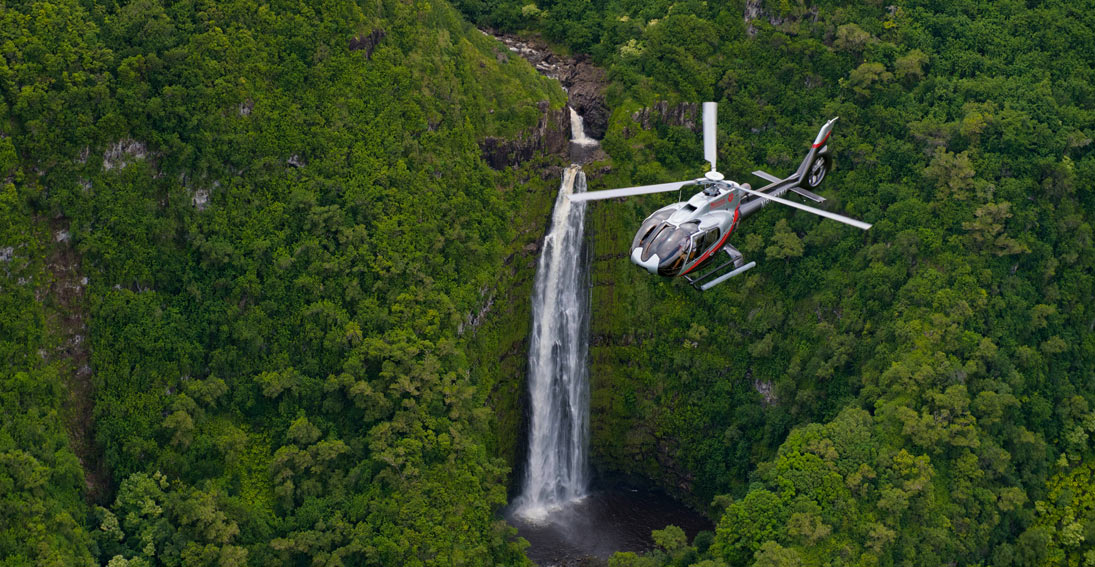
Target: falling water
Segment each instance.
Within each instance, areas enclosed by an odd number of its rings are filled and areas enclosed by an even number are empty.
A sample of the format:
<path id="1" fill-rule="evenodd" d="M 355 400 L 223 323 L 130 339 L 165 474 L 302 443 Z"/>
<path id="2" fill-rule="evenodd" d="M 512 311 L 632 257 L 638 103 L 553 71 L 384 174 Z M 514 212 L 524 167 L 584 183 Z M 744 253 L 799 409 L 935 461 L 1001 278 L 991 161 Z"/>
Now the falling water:
<path id="1" fill-rule="evenodd" d="M 529 451 L 523 492 L 516 503 L 516 513 L 531 520 L 544 519 L 549 512 L 585 495 L 587 487 L 588 391 L 587 351 L 589 287 L 582 253 L 585 203 L 572 203 L 567 197 L 570 193 L 586 191 L 585 175 L 576 164 L 566 170 L 554 208 L 551 229 L 545 238 L 536 274 L 533 301 L 533 323 L 529 353 L 529 385 L 532 417 L 529 432 Z"/>
<path id="2" fill-rule="evenodd" d="M 572 136 L 571 142 L 583 146 L 591 146 L 598 145 L 598 141 L 587 136 L 584 131 L 584 121 L 574 108 L 568 106 L 570 117 Z"/>

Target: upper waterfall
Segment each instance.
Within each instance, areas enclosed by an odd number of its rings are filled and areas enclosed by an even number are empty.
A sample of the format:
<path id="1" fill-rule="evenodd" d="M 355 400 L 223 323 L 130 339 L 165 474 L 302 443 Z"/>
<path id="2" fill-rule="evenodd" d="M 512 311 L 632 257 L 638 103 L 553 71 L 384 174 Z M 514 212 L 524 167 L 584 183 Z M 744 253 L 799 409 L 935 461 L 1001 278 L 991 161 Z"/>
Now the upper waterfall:
<path id="1" fill-rule="evenodd" d="M 572 133 L 572 137 L 571 141 L 576 144 L 584 146 L 589 146 L 598 145 L 598 141 L 586 135 L 584 129 L 584 122 L 582 118 L 573 107 L 568 107 Z"/>

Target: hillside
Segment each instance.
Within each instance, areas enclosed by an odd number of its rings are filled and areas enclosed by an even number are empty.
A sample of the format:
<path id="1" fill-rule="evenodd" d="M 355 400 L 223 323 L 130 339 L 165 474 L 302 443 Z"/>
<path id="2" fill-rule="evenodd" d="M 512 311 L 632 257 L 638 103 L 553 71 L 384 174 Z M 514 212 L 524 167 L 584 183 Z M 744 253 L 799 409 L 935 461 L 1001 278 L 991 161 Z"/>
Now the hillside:
<path id="1" fill-rule="evenodd" d="M 560 110 L 566 97 L 558 87 L 469 25 L 445 1 L 350 3 L 136 2 L 58 2 L 9 2 L 0 9 L 0 287 L 0 501 L 0 561 L 7 565 L 318 565 L 519 564 L 527 561 L 495 511 L 504 503 L 512 439 L 495 433 L 500 416 L 483 409 L 489 402 L 515 409 L 517 386 L 499 384 L 496 366 L 468 362 L 503 358 L 525 331 L 500 335 L 494 329 L 512 318 L 527 321 L 525 301 L 510 309 L 509 293 L 528 294 L 533 259 L 527 250 L 550 207 L 557 181 L 538 177 L 557 157 L 495 172 L 482 159 L 479 140 L 527 136 L 548 109 Z"/>
<path id="2" fill-rule="evenodd" d="M 718 527 L 689 543 L 672 527 L 657 533 L 658 550 L 648 555 L 619 554 L 610 565 L 1085 565 L 1095 560 L 1095 230 L 1095 14 L 1066 2 L 863 3 L 753 0 L 731 5 L 695 1 L 457 0 L 455 9 L 443 0 L 289 3 L 54 0 L 0 5 L 0 563 L 7 565 L 528 565 L 513 529 L 498 518 L 520 451 L 522 383 L 534 256 L 555 191 L 560 158 L 529 149 L 482 155 L 515 139 L 534 145 L 564 104 L 565 93 L 471 24 L 538 36 L 570 54 L 586 54 L 606 72 L 606 161 L 592 166 L 591 189 L 679 179 L 703 172 L 699 135 L 680 121 L 686 103 L 719 100 L 720 169 L 742 182 L 753 169 L 790 172 L 825 118 L 840 116 L 831 142 L 838 166 L 822 187 L 829 207 L 875 224 L 867 233 L 775 206 L 747 219 L 732 242 L 760 266 L 707 294 L 650 277 L 622 258 L 640 220 L 669 196 L 595 204 L 587 217 L 593 249 L 591 458 L 600 477 L 655 485 L 708 512 Z"/>
<path id="3" fill-rule="evenodd" d="M 704 172 L 699 134 L 661 119 L 648 131 L 638 126 L 655 102 L 719 101 L 719 170 L 744 183 L 757 167 L 783 176 L 793 170 L 824 119 L 840 116 L 830 143 L 838 166 L 822 188 L 829 208 L 875 223 L 867 233 L 774 206 L 747 220 L 731 242 L 760 266 L 709 294 L 650 277 L 622 257 L 643 217 L 673 197 L 650 197 L 595 205 L 589 216 L 596 249 L 593 325 L 593 459 L 601 474 L 651 481 L 720 517 L 717 533 L 691 548 L 663 535 L 667 548 L 648 558 L 621 556 L 612 565 L 892 565 L 1081 565 L 1095 554 L 1095 514 L 1091 512 L 1095 381 L 1095 232 L 1095 156 L 1092 152 L 1095 19 L 1066 2 L 853 3 L 751 1 L 732 5 L 698 2 L 461 2 L 457 5 L 479 24 L 540 35 L 573 51 L 589 53 L 613 81 L 606 93 L 613 112 L 604 144 L 614 170 L 590 189 L 683 179 Z"/>

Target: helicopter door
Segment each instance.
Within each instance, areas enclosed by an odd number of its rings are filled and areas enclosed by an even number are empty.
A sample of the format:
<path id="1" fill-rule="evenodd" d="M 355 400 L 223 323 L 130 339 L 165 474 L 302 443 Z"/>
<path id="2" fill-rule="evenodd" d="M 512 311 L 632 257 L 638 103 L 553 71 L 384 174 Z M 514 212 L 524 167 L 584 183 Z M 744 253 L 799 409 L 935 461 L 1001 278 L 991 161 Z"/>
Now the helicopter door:
<path id="1" fill-rule="evenodd" d="M 718 242 L 719 230 L 715 228 L 704 232 L 695 234 L 692 239 L 692 246 L 685 263 L 691 263 L 701 256 L 711 247 Z"/>
<path id="2" fill-rule="evenodd" d="M 718 228 L 714 228 L 702 234 L 698 248 L 701 253 L 705 252 L 710 248 L 719 242 L 720 232 Z"/>

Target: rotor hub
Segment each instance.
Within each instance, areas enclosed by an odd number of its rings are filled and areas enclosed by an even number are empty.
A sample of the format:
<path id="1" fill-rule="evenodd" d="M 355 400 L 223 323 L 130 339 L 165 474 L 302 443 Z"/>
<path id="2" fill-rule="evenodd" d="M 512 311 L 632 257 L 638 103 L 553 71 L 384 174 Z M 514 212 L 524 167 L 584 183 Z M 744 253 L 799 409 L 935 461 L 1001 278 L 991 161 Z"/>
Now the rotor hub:
<path id="1" fill-rule="evenodd" d="M 705 173 L 705 178 L 714 181 L 722 181 L 724 178 L 723 174 L 713 170 Z"/>

